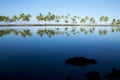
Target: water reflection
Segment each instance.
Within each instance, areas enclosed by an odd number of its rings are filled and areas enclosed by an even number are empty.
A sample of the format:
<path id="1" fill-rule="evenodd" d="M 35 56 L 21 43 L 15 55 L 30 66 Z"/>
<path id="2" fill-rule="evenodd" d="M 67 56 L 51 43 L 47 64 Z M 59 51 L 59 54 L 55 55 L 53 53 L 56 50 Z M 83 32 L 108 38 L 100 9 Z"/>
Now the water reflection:
<path id="1" fill-rule="evenodd" d="M 19 30 L 15 29 L 7 29 L 3 30 L 0 30 L 0 37 L 4 37 L 3 36 L 12 34 L 12 33 L 16 35 L 16 36 L 20 34 L 22 37 L 31 36 L 32 36 L 32 34 L 30 30 L 28 29 Z"/>
<path id="2" fill-rule="evenodd" d="M 100 36 L 101 35 L 107 35 L 108 34 L 108 30 L 106 29 L 99 29 L 95 30 L 95 28 L 79 28 L 79 30 L 76 28 L 69 29 L 67 26 L 65 29 L 64 27 L 64 30 L 59 29 L 61 28 L 52 29 L 48 29 L 46 28 L 42 29 L 38 29 L 36 33 L 38 34 L 36 35 L 40 35 L 38 36 L 42 37 L 46 35 L 49 37 L 52 37 L 58 35 L 67 35 L 65 36 L 76 35 L 82 33 L 85 35 L 91 34 L 95 32 L 98 32 Z M 20 30 L 16 29 L 4 29 L 0 30 L 0 37 L 2 37 L 6 35 L 8 35 L 12 33 L 16 35 L 16 36 L 20 34 L 22 37 L 32 36 L 33 33 L 32 32 L 30 29 L 24 29 Z M 111 27 L 111 33 L 120 32 L 120 28 L 118 27 Z"/>

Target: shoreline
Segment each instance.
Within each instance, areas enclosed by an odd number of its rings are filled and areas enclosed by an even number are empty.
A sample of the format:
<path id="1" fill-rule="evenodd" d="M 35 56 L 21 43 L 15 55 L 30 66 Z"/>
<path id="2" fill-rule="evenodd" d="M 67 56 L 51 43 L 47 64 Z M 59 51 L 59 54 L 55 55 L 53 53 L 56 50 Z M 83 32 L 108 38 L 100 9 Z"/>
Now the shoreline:
<path id="1" fill-rule="evenodd" d="M 105 24 L 93 24 L 95 25 L 87 24 L 0 24 L 0 27 L 9 26 L 113 26 L 120 27 L 120 25 L 115 25 L 107 24 L 109 25 Z"/>

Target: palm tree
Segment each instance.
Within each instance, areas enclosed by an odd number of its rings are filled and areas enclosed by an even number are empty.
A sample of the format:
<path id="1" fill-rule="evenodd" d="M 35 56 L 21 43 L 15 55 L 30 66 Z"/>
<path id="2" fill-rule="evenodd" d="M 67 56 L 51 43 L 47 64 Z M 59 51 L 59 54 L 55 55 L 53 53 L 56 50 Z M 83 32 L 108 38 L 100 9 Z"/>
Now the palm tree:
<path id="1" fill-rule="evenodd" d="M 27 14 L 26 17 L 26 21 L 29 22 L 31 17 L 32 17 L 31 14 Z"/>
<path id="2" fill-rule="evenodd" d="M 29 14 L 25 15 L 22 16 L 22 21 L 26 21 L 26 22 L 30 21 L 31 15 Z"/>
<path id="3" fill-rule="evenodd" d="M 2 24 L 3 20 L 3 16 L 0 16 L 0 21 Z"/>
<path id="4" fill-rule="evenodd" d="M 10 22 L 10 18 L 7 16 L 0 16 L 0 20 L 1 24 L 2 22 L 6 22 L 4 23 Z"/>
<path id="5" fill-rule="evenodd" d="M 38 16 L 36 16 L 37 21 L 43 21 L 44 17 L 44 14 L 43 16 L 41 12 Z"/>
<path id="6" fill-rule="evenodd" d="M 74 18 L 70 18 L 72 19 L 72 23 L 76 23 L 76 19 L 73 17 Z"/>
<path id="7" fill-rule="evenodd" d="M 8 23 L 9 21 L 10 23 L 10 18 L 9 17 L 5 17 L 4 21 Z"/>
<path id="8" fill-rule="evenodd" d="M 22 23 L 24 20 L 25 14 L 23 13 L 22 12 L 19 16 L 18 21 L 19 19 Z"/>
<path id="9" fill-rule="evenodd" d="M 120 19 L 118 19 L 116 23 L 118 25 L 120 25 Z"/>
<path id="10" fill-rule="evenodd" d="M 104 16 L 101 16 L 99 20 L 100 20 L 100 22 L 104 21 Z"/>
<path id="11" fill-rule="evenodd" d="M 57 18 L 56 22 L 59 23 L 60 22 Z"/>
<path id="12" fill-rule="evenodd" d="M 68 23 L 68 21 L 69 20 L 65 19 L 65 23 Z"/>
<path id="13" fill-rule="evenodd" d="M 90 17 L 90 24 L 95 24 L 96 22 L 93 16 L 91 19 Z"/>
<path id="14" fill-rule="evenodd" d="M 14 15 L 11 20 L 12 22 L 16 22 L 18 19 L 19 18 L 15 15 Z"/>
<path id="15" fill-rule="evenodd" d="M 21 13 L 19 17 L 20 20 L 22 20 L 25 15 L 24 13 Z"/>
<path id="16" fill-rule="evenodd" d="M 70 17 L 70 14 L 68 12 L 67 16 Z"/>
<path id="17" fill-rule="evenodd" d="M 85 23 L 85 20 L 82 18 L 80 21 L 80 23 Z"/>
<path id="18" fill-rule="evenodd" d="M 88 16 L 85 16 L 84 20 L 86 21 L 90 18 Z"/>
<path id="19" fill-rule="evenodd" d="M 116 19 L 113 19 L 111 23 L 111 24 L 115 25 L 116 23 Z"/>
<path id="20" fill-rule="evenodd" d="M 107 25 L 107 21 L 110 19 L 106 16 L 104 16 L 104 20 L 106 23 Z"/>

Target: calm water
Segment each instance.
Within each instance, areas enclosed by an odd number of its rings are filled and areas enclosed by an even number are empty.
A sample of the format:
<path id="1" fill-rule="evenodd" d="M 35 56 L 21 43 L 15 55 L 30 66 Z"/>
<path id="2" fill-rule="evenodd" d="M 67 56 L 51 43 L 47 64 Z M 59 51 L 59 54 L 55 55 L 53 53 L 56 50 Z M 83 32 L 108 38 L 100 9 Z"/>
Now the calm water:
<path id="1" fill-rule="evenodd" d="M 83 75 L 88 72 L 93 71 L 97 71 L 101 74 L 101 79 L 103 79 L 105 74 L 109 73 L 113 70 L 111 69 L 114 68 L 120 69 L 120 28 L 116 27 L 67 27 L 69 28 L 63 27 L 0 27 L 0 80 L 66 80 L 67 77 L 70 76 L 75 80 L 85 80 Z M 97 64 L 85 66 L 86 67 L 74 66 L 65 64 L 65 60 L 72 57 L 78 57 L 80 56 L 92 59 L 96 59 L 98 62 Z"/>

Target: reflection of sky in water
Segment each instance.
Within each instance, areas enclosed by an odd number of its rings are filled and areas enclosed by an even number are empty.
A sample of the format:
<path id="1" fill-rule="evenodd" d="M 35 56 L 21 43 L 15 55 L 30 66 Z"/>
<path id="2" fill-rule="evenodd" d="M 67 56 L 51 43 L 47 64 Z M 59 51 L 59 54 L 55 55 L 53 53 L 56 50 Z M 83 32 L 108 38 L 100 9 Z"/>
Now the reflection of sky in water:
<path id="1" fill-rule="evenodd" d="M 50 38 L 46 35 L 42 37 L 40 37 L 37 33 L 38 29 L 43 29 L 46 27 L 20 27 L 22 28 L 15 27 L 11 28 L 13 29 L 21 30 L 24 29 L 30 29 L 32 33 L 32 36 L 23 37 L 22 38 L 20 34 L 17 36 L 12 33 L 11 34 L 0 37 L 0 74 L 4 76 L 16 75 L 16 77 L 20 77 L 19 75 L 23 76 L 21 78 L 25 75 L 31 77 L 31 79 L 36 77 L 42 80 L 50 79 L 51 80 L 59 80 L 57 79 L 62 80 L 66 78 L 67 76 L 71 75 L 75 77 L 75 78 L 82 79 L 82 75 L 87 72 L 95 70 L 100 72 L 101 75 L 111 72 L 112 68 L 115 67 L 119 69 L 120 69 L 119 61 L 120 54 L 119 56 L 120 48 L 120 43 L 119 45 L 120 39 L 119 32 L 111 32 L 111 27 L 96 27 L 94 32 L 92 33 L 88 33 L 86 36 L 84 33 L 80 32 L 80 28 L 76 27 L 75 31 L 80 33 L 74 35 L 71 31 L 69 36 L 65 35 L 57 35 L 53 36 Z M 76 67 L 68 65 L 65 65 L 64 61 L 68 58 L 72 57 L 76 57 L 74 56 L 82 56 L 95 59 L 99 62 L 95 65 L 90 65 L 82 68 L 80 67 Z M 99 30 L 105 30 L 103 29 L 107 30 L 107 34 L 105 35 L 101 35 L 99 34 Z M 65 31 L 65 27 L 59 27 L 59 31 Z M 57 27 L 48 27 L 45 29 L 52 29 L 56 30 Z M 73 30 L 70 26 L 67 31 L 67 32 Z M 89 26 L 84 29 L 89 30 Z M 5 28 L 0 28 L 1 31 Z"/>

